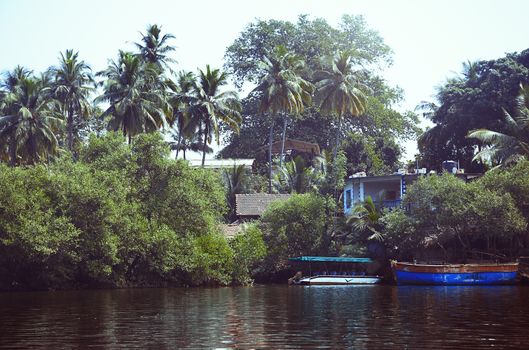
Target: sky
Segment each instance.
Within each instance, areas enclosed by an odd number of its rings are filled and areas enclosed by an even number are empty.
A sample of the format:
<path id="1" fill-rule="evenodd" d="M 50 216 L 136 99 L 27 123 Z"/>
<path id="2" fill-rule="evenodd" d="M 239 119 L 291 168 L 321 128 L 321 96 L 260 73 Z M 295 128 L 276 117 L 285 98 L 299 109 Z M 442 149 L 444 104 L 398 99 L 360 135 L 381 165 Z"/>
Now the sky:
<path id="1" fill-rule="evenodd" d="M 174 58 L 178 61 L 177 69 L 195 70 L 209 64 L 214 67 L 222 67 L 225 50 L 238 36 L 245 26 L 256 19 L 275 19 L 295 21 L 300 14 L 324 18 L 332 25 L 336 25 L 343 14 L 363 15 L 369 26 L 378 31 L 393 51 L 393 66 L 383 71 L 382 75 L 391 85 L 402 87 L 406 99 L 396 108 L 401 111 L 412 110 L 421 101 L 434 99 L 435 88 L 461 70 L 462 62 L 498 58 L 509 52 L 519 52 L 529 47 L 529 32 L 526 24 L 529 11 L 529 0 L 445 0 L 441 1 L 417 0 L 324 0 L 211 1 L 207 0 L 168 1 L 98 0 L 83 1 L 51 0 L 0 0 L 0 72 L 22 65 L 39 72 L 56 63 L 60 52 L 73 47 L 95 72 L 104 69 L 109 59 L 116 58 L 118 49 L 133 49 L 132 43 L 140 40 L 140 33 L 149 24 L 160 24 L 164 32 L 172 33 L 176 37 Z M 417 152 L 415 142 L 407 142 L 405 158 L 410 159 Z"/>

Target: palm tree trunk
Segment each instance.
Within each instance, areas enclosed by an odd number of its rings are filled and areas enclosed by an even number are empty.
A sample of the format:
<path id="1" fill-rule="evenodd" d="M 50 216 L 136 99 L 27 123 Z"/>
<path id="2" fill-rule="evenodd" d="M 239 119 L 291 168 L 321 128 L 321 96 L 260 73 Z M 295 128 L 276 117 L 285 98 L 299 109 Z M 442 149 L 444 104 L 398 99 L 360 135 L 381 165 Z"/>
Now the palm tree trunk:
<path id="1" fill-rule="evenodd" d="M 333 152 L 333 162 L 332 166 L 334 187 L 334 201 L 338 202 L 337 188 L 338 180 L 338 171 L 336 166 L 336 162 L 337 154 L 340 143 L 342 117 L 339 117 L 338 124 L 336 132 L 336 141 L 335 146 Z M 332 234 L 334 234 L 336 229 L 337 215 L 337 205 L 334 205 L 333 216 Z"/>
<path id="2" fill-rule="evenodd" d="M 206 125 L 204 128 L 204 136 L 203 147 L 202 164 L 202 168 L 204 168 L 205 164 L 206 149 L 207 145 L 207 141 L 208 129 Z"/>
<path id="3" fill-rule="evenodd" d="M 178 140 L 176 152 L 175 159 L 178 159 L 179 152 L 182 138 L 182 128 L 179 128 L 179 131 Z"/>
<path id="4" fill-rule="evenodd" d="M 283 165 L 284 149 L 286 137 L 287 120 L 287 116 L 288 115 L 284 114 L 283 119 L 283 126 L 282 137 L 281 148 L 280 159 L 280 163 L 279 167 L 282 168 Z"/>
<path id="5" fill-rule="evenodd" d="M 10 137 L 10 144 L 9 148 L 10 158 L 10 165 L 11 167 L 15 167 L 16 165 L 16 139 L 13 134 L 13 136 Z"/>
<path id="6" fill-rule="evenodd" d="M 336 160 L 338 148 L 339 148 L 341 135 L 341 129 L 342 119 L 340 116 L 336 132 L 336 141 L 333 152 L 333 166 L 335 161 Z"/>
<path id="7" fill-rule="evenodd" d="M 68 149 L 72 154 L 73 157 L 73 112 L 71 107 L 68 108 L 67 125 L 67 145 Z"/>
<path id="8" fill-rule="evenodd" d="M 272 191 L 272 151 L 273 135 L 274 123 L 274 119 L 272 119 L 270 128 L 269 139 L 269 150 L 268 155 L 269 167 L 268 171 L 269 175 L 268 184 L 268 191 L 271 195 Z"/>

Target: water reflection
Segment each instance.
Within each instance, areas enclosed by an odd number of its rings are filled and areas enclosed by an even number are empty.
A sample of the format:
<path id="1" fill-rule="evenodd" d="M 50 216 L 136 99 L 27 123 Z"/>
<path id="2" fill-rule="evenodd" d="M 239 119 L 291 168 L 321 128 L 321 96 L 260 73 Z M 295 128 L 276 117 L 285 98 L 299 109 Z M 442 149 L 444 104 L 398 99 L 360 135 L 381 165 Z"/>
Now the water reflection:
<path id="1" fill-rule="evenodd" d="M 5 348 L 83 348 L 87 346 L 166 349 L 183 348 L 413 348 L 433 348 L 528 347 L 524 332 L 529 328 L 529 287 L 418 287 L 366 286 L 324 287 L 257 286 L 253 287 L 205 289 L 155 289 L 76 291 L 39 293 L 0 293 L 0 347 Z"/>

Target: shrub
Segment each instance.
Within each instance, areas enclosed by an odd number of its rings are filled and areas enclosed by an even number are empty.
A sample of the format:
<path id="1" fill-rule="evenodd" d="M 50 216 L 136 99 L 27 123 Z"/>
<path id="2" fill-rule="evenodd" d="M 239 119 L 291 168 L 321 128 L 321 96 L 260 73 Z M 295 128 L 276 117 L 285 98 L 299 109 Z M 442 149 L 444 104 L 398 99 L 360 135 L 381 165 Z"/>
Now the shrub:
<path id="1" fill-rule="evenodd" d="M 330 241 L 329 229 L 332 218 L 333 202 L 329 199 L 316 194 L 296 194 L 285 201 L 273 203 L 263 215 L 262 222 L 265 229 L 265 239 L 268 252 L 264 266 L 265 271 L 273 272 L 285 269 L 288 262 L 287 258 L 301 255 L 324 254 L 328 252 Z"/>

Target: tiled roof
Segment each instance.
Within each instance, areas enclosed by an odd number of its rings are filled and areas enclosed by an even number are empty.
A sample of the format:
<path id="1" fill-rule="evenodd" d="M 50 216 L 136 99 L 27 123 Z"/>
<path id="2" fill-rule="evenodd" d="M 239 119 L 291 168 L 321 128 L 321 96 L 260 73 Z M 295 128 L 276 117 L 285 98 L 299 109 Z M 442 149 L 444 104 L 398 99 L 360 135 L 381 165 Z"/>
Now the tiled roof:
<path id="1" fill-rule="evenodd" d="M 236 214 L 239 216 L 261 216 L 270 204 L 275 201 L 288 199 L 292 195 L 288 194 L 272 194 L 258 193 L 256 194 L 236 194 Z"/>

